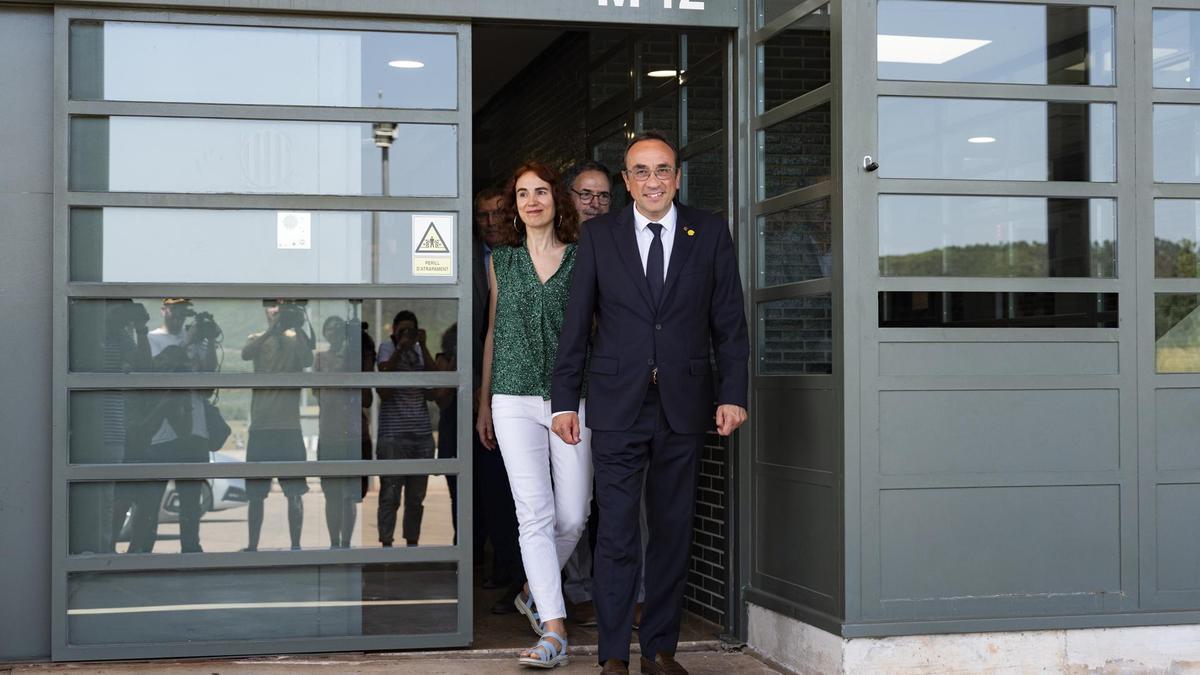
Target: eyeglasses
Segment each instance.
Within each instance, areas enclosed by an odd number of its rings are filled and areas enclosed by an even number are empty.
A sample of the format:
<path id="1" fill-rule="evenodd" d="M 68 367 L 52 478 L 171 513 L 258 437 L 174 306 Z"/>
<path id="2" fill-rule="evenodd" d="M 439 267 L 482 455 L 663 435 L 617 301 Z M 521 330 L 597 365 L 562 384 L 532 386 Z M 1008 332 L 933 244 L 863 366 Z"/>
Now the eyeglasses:
<path id="1" fill-rule="evenodd" d="M 660 165 L 651 171 L 648 167 L 641 166 L 631 169 L 624 170 L 625 174 L 632 177 L 636 182 L 643 182 L 649 179 L 651 172 L 659 181 L 664 181 L 669 180 L 675 177 L 677 169 L 675 167 L 664 165 Z"/>
<path id="2" fill-rule="evenodd" d="M 480 220 L 484 220 L 490 217 L 499 218 L 503 217 L 504 213 L 503 209 L 496 209 L 488 211 L 475 211 L 475 217 Z"/>
<path id="3" fill-rule="evenodd" d="M 570 191 L 577 195 L 580 201 L 585 204 L 591 203 L 595 199 L 599 205 L 606 205 L 610 203 L 612 196 L 610 192 L 593 192 L 589 190 L 578 191 L 571 188 Z"/>

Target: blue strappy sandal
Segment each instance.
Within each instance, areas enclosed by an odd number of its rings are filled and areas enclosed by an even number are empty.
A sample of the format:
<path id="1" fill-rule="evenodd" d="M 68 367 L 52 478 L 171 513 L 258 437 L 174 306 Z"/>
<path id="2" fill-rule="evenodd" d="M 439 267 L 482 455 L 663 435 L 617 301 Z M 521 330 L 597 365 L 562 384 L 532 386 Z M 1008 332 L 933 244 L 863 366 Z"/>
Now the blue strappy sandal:
<path id="1" fill-rule="evenodd" d="M 536 609 L 531 593 L 527 602 L 522 599 L 523 591 L 519 591 L 514 598 L 514 605 L 518 612 L 527 618 L 533 631 L 540 637 L 546 634 L 545 628 Z"/>
<path id="2" fill-rule="evenodd" d="M 546 631 L 542 637 L 534 647 L 528 651 L 533 655 L 519 657 L 519 664 L 526 666 L 544 669 L 550 669 L 560 666 L 566 666 L 569 662 L 567 651 L 568 644 L 566 639 L 558 633 L 553 631 Z M 558 642 L 557 646 L 554 641 Z"/>

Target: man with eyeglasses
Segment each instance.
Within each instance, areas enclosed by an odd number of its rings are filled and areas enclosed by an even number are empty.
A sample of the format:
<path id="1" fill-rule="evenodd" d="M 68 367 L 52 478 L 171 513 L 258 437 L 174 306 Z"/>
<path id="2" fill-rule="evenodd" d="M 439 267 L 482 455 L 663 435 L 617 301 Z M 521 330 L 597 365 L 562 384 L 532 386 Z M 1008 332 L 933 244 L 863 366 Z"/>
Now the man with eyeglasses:
<path id="1" fill-rule="evenodd" d="M 577 163 L 566 172 L 564 182 L 569 188 L 572 202 L 578 214 L 581 223 L 594 217 L 608 213 L 612 199 L 610 172 L 604 165 L 593 160 L 586 160 Z"/>
<path id="2" fill-rule="evenodd" d="M 553 431 L 569 444 L 580 442 L 578 409 L 585 366 L 588 386 L 587 420 L 591 431 L 599 521 L 595 566 L 595 601 L 599 631 L 598 659 L 605 675 L 627 674 L 639 568 L 639 509 L 644 485 L 649 537 L 645 560 L 645 605 L 639 629 L 642 674 L 673 674 L 688 672 L 675 659 L 688 565 L 700 458 L 706 433 L 714 428 L 722 437 L 732 434 L 747 418 L 749 345 L 741 282 L 728 223 L 720 216 L 674 203 L 680 176 L 677 150 L 662 134 L 645 133 L 632 139 L 625 153 L 624 182 L 635 203 L 617 212 L 593 218 L 581 232 L 570 296 L 560 336 L 552 386 Z"/>

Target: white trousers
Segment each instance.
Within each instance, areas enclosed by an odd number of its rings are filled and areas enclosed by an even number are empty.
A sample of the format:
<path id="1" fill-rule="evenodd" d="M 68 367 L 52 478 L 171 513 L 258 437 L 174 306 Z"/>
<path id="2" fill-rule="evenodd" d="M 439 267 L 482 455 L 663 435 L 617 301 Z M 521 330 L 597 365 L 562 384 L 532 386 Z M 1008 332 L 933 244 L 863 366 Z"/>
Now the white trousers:
<path id="1" fill-rule="evenodd" d="M 525 570 L 532 596 L 542 621 L 566 617 L 561 585 L 561 570 L 575 548 L 586 527 L 593 479 L 590 442 L 591 434 L 585 425 L 585 405 L 580 401 L 581 442 L 573 446 L 565 443 L 551 432 L 552 403 L 537 396 L 498 395 L 492 397 L 493 425 L 510 483 L 519 527 L 519 541 Z"/>

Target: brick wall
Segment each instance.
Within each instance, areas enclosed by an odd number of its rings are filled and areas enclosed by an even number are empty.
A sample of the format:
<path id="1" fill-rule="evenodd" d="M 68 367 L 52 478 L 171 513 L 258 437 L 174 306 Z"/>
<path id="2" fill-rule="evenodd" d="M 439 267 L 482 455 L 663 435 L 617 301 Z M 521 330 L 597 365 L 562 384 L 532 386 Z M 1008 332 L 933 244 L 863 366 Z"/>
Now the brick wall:
<path id="1" fill-rule="evenodd" d="M 534 159 L 547 163 L 560 171 L 579 159 L 587 156 L 586 133 L 588 43 L 586 32 L 566 32 L 536 58 L 474 116 L 473 178 L 476 191 L 489 184 L 502 184 L 521 163 Z"/>
<path id="2" fill-rule="evenodd" d="M 829 293 L 761 304 L 756 319 L 759 323 L 758 367 L 761 374 L 826 374 L 832 372 L 832 304 Z M 760 287 L 826 277 L 831 275 L 831 209 L 828 197 L 766 216 L 761 223 Z M 832 138 L 832 117 L 830 105 L 826 103 L 764 129 L 764 155 L 761 196 L 766 198 L 831 180 Z M 763 45 L 764 110 L 769 110 L 830 82 L 830 37 L 826 15 L 810 15 Z"/>

